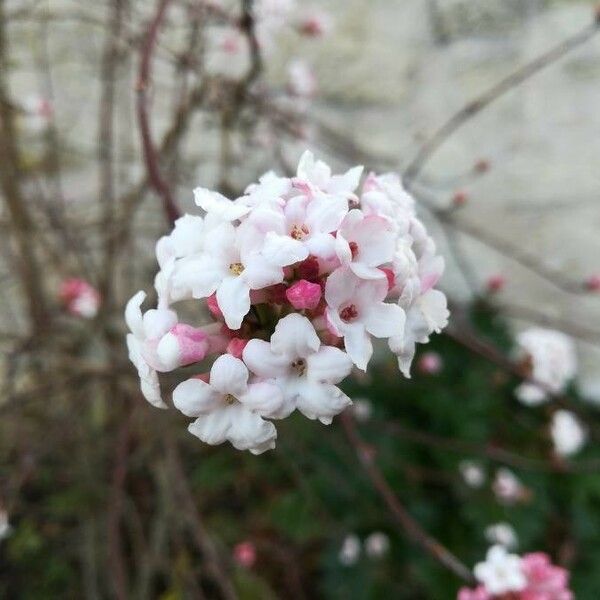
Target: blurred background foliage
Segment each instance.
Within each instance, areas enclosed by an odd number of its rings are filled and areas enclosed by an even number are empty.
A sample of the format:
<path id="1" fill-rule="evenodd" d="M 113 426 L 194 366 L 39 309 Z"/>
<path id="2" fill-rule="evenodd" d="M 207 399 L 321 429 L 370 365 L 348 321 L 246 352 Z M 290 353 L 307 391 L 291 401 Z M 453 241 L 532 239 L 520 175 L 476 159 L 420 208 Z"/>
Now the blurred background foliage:
<path id="1" fill-rule="evenodd" d="M 110 526 L 115 503 L 122 505 L 122 564 L 133 597 L 173 599 L 195 597 L 218 597 L 204 551 L 198 549 L 196 526 L 212 539 L 241 599 L 298 598 L 451 598 L 458 585 L 455 577 L 410 542 L 397 527 L 368 480 L 337 419 L 331 427 L 293 417 L 281 423 L 277 449 L 258 458 L 226 447 L 208 448 L 186 433 L 181 416 L 159 412 L 137 400 L 128 407 L 111 405 L 115 399 L 106 396 L 91 403 L 72 402 L 67 398 L 47 404 L 42 396 L 23 409 L 16 428 L 14 419 L 0 419 L 2 479 L 10 482 L 19 475 L 19 498 L 11 515 L 12 534 L 0 545 L 0 597 L 29 599 L 110 596 L 114 573 L 114 546 Z M 600 527 L 600 484 L 596 429 L 591 430 L 592 441 L 573 463 L 556 462 L 544 434 L 548 421 L 547 407 L 528 409 L 514 399 L 513 390 L 518 381 L 442 334 L 425 349 L 440 354 L 444 366 L 437 375 L 416 371 L 411 381 L 399 377 L 394 360 L 380 360 L 368 375 L 352 379 L 345 390 L 354 398 L 371 403 L 372 414 L 358 413 L 358 431 L 395 492 L 415 519 L 468 565 L 480 561 L 488 545 L 482 533 L 491 524 L 505 520 L 517 530 L 520 550 L 548 549 L 571 570 L 577 598 L 593 600 L 599 588 L 597 533 Z M 362 542 L 374 531 L 386 533 L 390 542 L 388 553 L 370 558 L 363 549 L 353 565 L 339 559 L 344 537 L 354 533 Z M 510 339 L 502 319 L 483 303 L 474 307 L 469 318 L 480 334 L 509 351 Z M 494 475 L 501 466 L 510 468 L 528 490 L 514 505 L 503 505 L 491 489 Z M 479 463 L 486 474 L 485 482 L 476 490 L 464 481 L 459 466 L 466 459 Z M 248 540 L 256 546 L 256 562 L 251 566 L 237 565 L 232 555 L 235 545 Z M 177 469 L 183 468 L 202 524 L 191 518 Z M 594 413 L 585 402 L 574 407 L 591 426 Z M 125 472 L 120 480 L 118 459 L 125 451 Z M 173 467 L 173 443 L 178 446 L 179 467 Z"/>

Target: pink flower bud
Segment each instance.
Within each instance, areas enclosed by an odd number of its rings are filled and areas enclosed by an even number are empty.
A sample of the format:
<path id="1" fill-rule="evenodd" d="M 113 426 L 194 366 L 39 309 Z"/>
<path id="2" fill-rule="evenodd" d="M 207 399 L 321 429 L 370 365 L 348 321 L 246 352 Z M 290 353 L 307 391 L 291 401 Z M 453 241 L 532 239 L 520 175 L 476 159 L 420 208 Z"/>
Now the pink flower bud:
<path id="1" fill-rule="evenodd" d="M 458 593 L 457 600 L 490 600 L 491 597 L 486 590 L 484 586 L 479 586 L 474 589 L 470 589 L 465 587 L 461 588 Z"/>
<path id="2" fill-rule="evenodd" d="M 236 358 L 241 359 L 242 357 L 243 351 L 249 340 L 245 339 L 237 338 L 237 337 L 231 339 L 227 347 L 226 351 L 230 354 Z"/>
<path id="3" fill-rule="evenodd" d="M 417 365 L 418 370 L 423 374 L 428 375 L 435 375 L 441 372 L 443 368 L 443 360 L 441 356 L 436 352 L 425 352 L 420 358 Z"/>
<path id="4" fill-rule="evenodd" d="M 587 290 L 596 292 L 600 290 L 600 274 L 595 274 L 587 278 L 585 282 L 585 286 Z"/>
<path id="5" fill-rule="evenodd" d="M 256 563 L 256 549 L 254 544 L 248 540 L 237 544 L 234 548 L 233 553 L 233 557 L 236 563 L 245 568 L 250 568 Z"/>
<path id="6" fill-rule="evenodd" d="M 452 198 L 452 204 L 456 207 L 461 207 L 467 203 L 468 199 L 469 198 L 467 193 L 463 190 L 459 190 L 454 193 L 454 194 Z"/>
<path id="7" fill-rule="evenodd" d="M 487 279 L 486 286 L 487 292 L 491 294 L 496 293 L 502 290 L 505 286 L 507 281 L 505 277 L 501 274 L 496 274 L 491 276 Z"/>
<path id="8" fill-rule="evenodd" d="M 60 284 L 59 293 L 59 298 L 69 313 L 75 316 L 86 318 L 91 318 L 95 317 L 98 311 L 101 301 L 99 292 L 90 284 L 86 281 L 80 278 L 70 278 L 65 280 Z"/>
<path id="9" fill-rule="evenodd" d="M 483 173 L 488 171 L 491 167 L 491 164 L 489 160 L 484 158 L 480 158 L 482 159 L 477 160 L 474 166 L 474 170 L 479 173 Z"/>
<path id="10" fill-rule="evenodd" d="M 213 295 L 208 296 L 206 300 L 208 309 L 215 318 L 220 320 L 223 319 L 223 315 L 219 306 L 216 298 L 216 294 L 211 294 Z"/>
<path id="11" fill-rule="evenodd" d="M 183 366 L 199 362 L 206 357 L 209 348 L 208 335 L 201 329 L 195 328 L 186 324 L 177 324 L 159 341 L 157 348 L 157 354 L 160 360 L 166 368 L 170 370 Z"/>
<path id="12" fill-rule="evenodd" d="M 286 290 L 286 297 L 293 307 L 299 310 L 302 309 L 313 309 L 317 307 L 321 298 L 322 292 L 320 285 L 304 280 L 300 280 L 289 288 Z"/>

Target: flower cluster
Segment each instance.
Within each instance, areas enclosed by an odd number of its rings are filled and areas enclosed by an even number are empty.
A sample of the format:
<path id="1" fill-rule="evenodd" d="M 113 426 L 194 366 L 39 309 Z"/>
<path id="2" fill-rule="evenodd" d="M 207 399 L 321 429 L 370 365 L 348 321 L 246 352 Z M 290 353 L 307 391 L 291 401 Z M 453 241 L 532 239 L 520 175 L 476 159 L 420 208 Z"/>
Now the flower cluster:
<path id="1" fill-rule="evenodd" d="M 576 375 L 577 365 L 574 344 L 568 336 L 558 331 L 538 328 L 531 328 L 517 335 L 517 342 L 522 359 L 530 374 L 532 382 L 523 383 L 516 390 L 517 398 L 524 404 L 532 406 L 540 404 L 548 400 L 548 395 L 563 392 L 568 382 Z"/>
<path id="2" fill-rule="evenodd" d="M 519 600 L 572 600 L 573 594 L 569 588 L 569 573 L 564 569 L 552 564 L 549 557 L 543 553 L 530 553 L 520 557 L 514 554 L 509 554 L 503 546 L 494 546 L 488 550 L 486 561 L 476 565 L 474 571 L 475 576 L 481 584 L 474 589 L 462 588 L 458 594 L 458 600 L 500 600 L 504 599 Z"/>
<path id="3" fill-rule="evenodd" d="M 143 291 L 133 296 L 126 309 L 130 358 L 137 368 L 145 397 L 156 406 L 163 406 L 157 374 L 214 357 L 209 373 L 199 374 L 179 384 L 172 395 L 176 408 L 195 420 L 188 429 L 207 444 L 229 443 L 257 454 L 275 446 L 276 430 L 271 420 L 285 418 L 294 411 L 327 424 L 352 401 L 337 387 L 354 367 L 365 371 L 373 353 L 373 338 L 385 339 L 398 358 L 399 367 L 408 378 L 416 344 L 427 342 L 430 335 L 446 326 L 448 315 L 445 295 L 434 288 L 445 266 L 423 225 L 416 216 L 413 199 L 403 190 L 399 176 L 369 174 L 357 194 L 363 168 L 358 166 L 341 175 L 333 175 L 329 166 L 308 152 L 301 157 L 295 178 L 282 178 L 269 171 L 233 202 L 218 193 L 201 188 L 195 189 L 195 200 L 206 216 L 185 215 L 176 222 L 173 232 L 156 243 L 159 269 L 155 282 L 159 306 L 142 314 Z M 213 322 L 201 327 L 180 323 L 172 304 L 189 299 L 201 300 Z"/>

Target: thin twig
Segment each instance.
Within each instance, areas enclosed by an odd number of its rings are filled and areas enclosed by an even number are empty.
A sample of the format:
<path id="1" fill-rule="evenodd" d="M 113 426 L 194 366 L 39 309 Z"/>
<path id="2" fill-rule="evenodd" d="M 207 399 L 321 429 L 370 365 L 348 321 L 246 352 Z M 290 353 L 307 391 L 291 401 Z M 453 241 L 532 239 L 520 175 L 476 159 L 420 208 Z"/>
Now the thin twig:
<path id="1" fill-rule="evenodd" d="M 425 165 L 447 139 L 451 137 L 457 130 L 492 103 L 544 68 L 554 63 L 573 49 L 578 47 L 592 38 L 598 31 L 600 22 L 596 19 L 592 24 L 587 26 L 577 33 L 561 42 L 548 51 L 515 71 L 469 102 L 455 114 L 430 137 L 421 147 L 404 171 L 404 181 L 408 185 L 419 175 Z"/>
<path id="2" fill-rule="evenodd" d="M 346 411 L 341 416 L 342 423 L 347 437 L 354 449 L 362 466 L 369 478 L 373 486 L 385 503 L 402 530 L 410 539 L 422 548 L 433 558 L 464 581 L 470 583 L 474 583 L 474 577 L 468 568 L 454 555 L 436 539 L 429 535 L 409 513 L 399 500 L 387 482 L 381 471 L 373 460 L 372 454 L 368 449 L 366 444 L 361 437 L 350 414 Z"/>
<path id="3" fill-rule="evenodd" d="M 179 216 L 180 212 L 172 195 L 171 189 L 161 175 L 157 151 L 153 143 L 147 104 L 147 92 L 151 79 L 151 61 L 159 30 L 169 4 L 171 0 L 160 0 L 154 17 L 149 27 L 142 50 L 137 87 L 137 111 L 145 163 L 149 181 L 161 199 L 163 207 L 167 220 L 171 226 Z"/>

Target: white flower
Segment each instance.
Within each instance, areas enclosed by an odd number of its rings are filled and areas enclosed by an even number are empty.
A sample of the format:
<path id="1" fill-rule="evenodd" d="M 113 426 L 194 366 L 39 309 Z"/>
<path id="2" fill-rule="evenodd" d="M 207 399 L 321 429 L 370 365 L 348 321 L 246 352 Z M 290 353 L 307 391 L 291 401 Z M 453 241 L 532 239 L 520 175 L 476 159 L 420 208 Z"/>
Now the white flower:
<path id="1" fill-rule="evenodd" d="M 314 73 L 310 66 L 303 59 L 297 59 L 290 61 L 287 67 L 288 82 L 287 85 L 289 92 L 293 95 L 302 98 L 310 98 L 314 96 L 318 87 L 316 78 Z"/>
<path id="2" fill-rule="evenodd" d="M 485 587 L 488 592 L 493 595 L 498 595 L 510 592 L 523 590 L 527 586 L 527 581 L 522 569 L 521 559 L 518 555 L 508 554 L 507 550 L 501 546 L 497 545 L 491 547 L 488 551 L 485 562 L 479 563 L 475 566 L 474 571 L 475 576 Z"/>
<path id="3" fill-rule="evenodd" d="M 338 229 L 348 210 L 348 201 L 343 197 L 320 194 L 315 197 L 301 195 L 288 200 L 284 208 L 275 210 L 257 209 L 249 219 L 249 223 L 259 230 L 267 229 L 263 251 L 265 257 L 276 264 L 283 262 L 290 264 L 303 260 L 310 254 L 326 260 L 335 256 L 335 238 L 330 234 Z"/>
<path id="4" fill-rule="evenodd" d="M 465 482 L 469 487 L 476 488 L 481 488 L 485 481 L 486 477 L 485 472 L 480 463 L 469 460 L 463 460 L 459 465 L 459 470 Z"/>
<path id="5" fill-rule="evenodd" d="M 326 283 L 325 296 L 328 305 L 326 311 L 327 317 L 336 334 L 344 338 L 345 348 L 356 366 L 365 371 L 373 351 L 370 334 L 377 338 L 386 338 L 392 336 L 402 336 L 405 323 L 405 313 L 398 305 L 390 304 L 384 302 L 388 292 L 387 278 L 375 280 L 361 280 L 349 269 L 339 268 L 329 276 Z"/>
<path id="6" fill-rule="evenodd" d="M 553 414 L 550 432 L 556 453 L 562 456 L 568 456 L 576 453 L 582 448 L 585 443 L 587 436 L 586 432 L 578 420 L 572 412 L 565 410 L 558 410 Z"/>
<path id="7" fill-rule="evenodd" d="M 361 398 L 353 400 L 352 408 L 352 412 L 355 418 L 359 422 L 364 422 L 368 421 L 371 417 L 372 413 L 372 404 L 370 400 Z"/>
<path id="8" fill-rule="evenodd" d="M 398 357 L 398 364 L 401 371 L 406 377 L 410 379 L 410 369 L 415 353 L 417 343 L 425 343 L 429 341 L 430 335 L 434 332 L 438 333 L 447 325 L 449 316 L 446 297 L 441 291 L 431 289 L 414 301 L 406 310 L 406 324 L 402 335 L 395 335 L 389 339 L 389 347 Z"/>
<path id="9" fill-rule="evenodd" d="M 294 185 L 305 186 L 308 191 L 340 195 L 346 198 L 356 198 L 354 192 L 358 186 L 363 169 L 362 165 L 350 169 L 345 173 L 341 175 L 332 175 L 331 168 L 324 162 L 319 160 L 315 160 L 313 153 L 309 151 L 305 151 L 300 160 L 297 171 L 297 176 Z"/>
<path id="10" fill-rule="evenodd" d="M 339 552 L 338 556 L 340 563 L 344 566 L 351 566 L 357 563 L 361 550 L 361 546 L 359 538 L 355 534 L 350 534 L 345 537 Z"/>
<path id="11" fill-rule="evenodd" d="M 267 261 L 260 251 L 260 247 L 255 236 L 244 236 L 245 231 L 240 226 L 236 229 L 231 223 L 223 223 L 206 234 L 205 246 L 206 251 L 184 263 L 180 263 L 180 268 L 174 273 L 174 282 L 177 287 L 191 290 L 193 298 L 205 298 L 216 292 L 217 301 L 228 327 L 234 330 L 239 329 L 243 319 L 250 310 L 250 290 L 260 289 L 283 281 L 283 269 Z"/>
<path id="12" fill-rule="evenodd" d="M 380 558 L 388 552 L 390 544 L 388 536 L 382 532 L 372 532 L 366 539 L 364 543 L 366 555 L 372 558 Z"/>
<path id="13" fill-rule="evenodd" d="M 380 279 L 385 277 L 384 272 L 376 268 L 392 261 L 395 252 L 396 236 L 389 221 L 382 217 L 374 215 L 366 216 L 359 209 L 353 209 L 346 216 L 341 224 L 336 236 L 336 251 L 342 265 L 347 266 L 359 277 L 365 279 Z"/>
<path id="14" fill-rule="evenodd" d="M 523 496 L 525 489 L 513 472 L 506 468 L 500 468 L 496 473 L 492 486 L 493 491 L 500 502 L 507 504 L 512 504 L 518 501 Z"/>
<path id="15" fill-rule="evenodd" d="M 248 383 L 249 373 L 242 361 L 225 353 L 215 361 L 211 369 L 209 384 L 197 378 L 189 379 L 177 386 L 173 393 L 173 401 L 176 407 L 188 417 L 198 417 L 188 428 L 190 432 L 206 443 L 213 445 L 220 444 L 227 440 L 238 450 L 249 450 L 255 455 L 275 447 L 276 429 L 272 423 L 261 418 L 271 416 L 279 411 L 283 400 L 280 389 L 270 381 L 261 381 Z"/>
<path id="16" fill-rule="evenodd" d="M 349 357 L 342 351 L 335 347 L 322 345 L 309 319 L 298 314 L 290 314 L 279 321 L 269 343 L 258 339 L 250 340 L 243 351 L 243 359 L 253 373 L 265 378 L 272 378 L 282 389 L 285 400 L 280 417 L 287 416 L 296 408 L 310 419 L 318 419 L 325 424 L 331 423 L 333 416 L 338 414 L 352 402 L 336 385 L 351 372 L 352 363 Z"/>
<path id="17" fill-rule="evenodd" d="M 571 338 L 560 332 L 552 330 L 537 328 L 531 328 L 517 335 L 517 343 L 527 365 L 530 369 L 533 382 L 521 384 L 516 391 L 517 398 L 523 403 L 531 406 L 540 404 L 548 399 L 548 393 L 553 394 L 559 393 L 565 389 L 567 382 L 575 376 L 577 369 L 577 364 L 574 345 Z"/>
<path id="18" fill-rule="evenodd" d="M 159 408 L 168 408 L 161 396 L 157 370 L 167 370 L 160 360 L 156 352 L 159 341 L 173 327 L 177 324 L 177 316 L 174 311 L 167 309 L 150 309 L 142 316 L 141 306 L 147 296 L 143 291 L 139 291 L 128 302 L 125 312 L 125 320 L 131 332 L 127 335 L 126 339 L 129 352 L 129 358 L 137 369 L 141 384 L 141 392 L 149 403 Z"/>
<path id="19" fill-rule="evenodd" d="M 502 546 L 508 549 L 512 549 L 516 547 L 518 543 L 517 535 L 513 527 L 508 523 L 504 522 L 500 522 L 495 524 L 491 525 L 486 528 L 484 533 L 486 538 L 490 543 Z"/>

